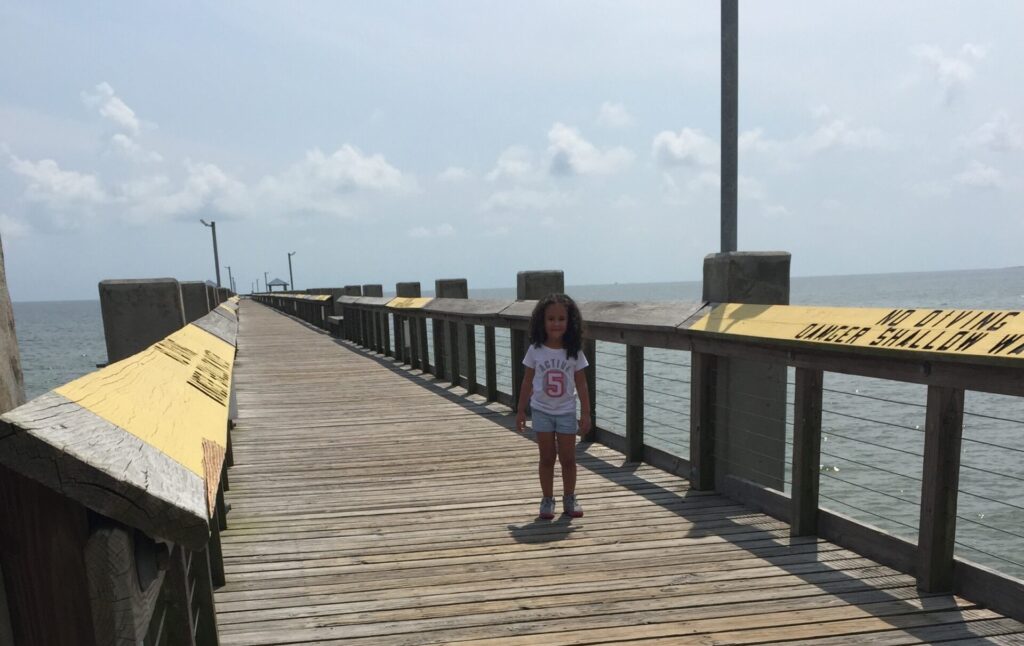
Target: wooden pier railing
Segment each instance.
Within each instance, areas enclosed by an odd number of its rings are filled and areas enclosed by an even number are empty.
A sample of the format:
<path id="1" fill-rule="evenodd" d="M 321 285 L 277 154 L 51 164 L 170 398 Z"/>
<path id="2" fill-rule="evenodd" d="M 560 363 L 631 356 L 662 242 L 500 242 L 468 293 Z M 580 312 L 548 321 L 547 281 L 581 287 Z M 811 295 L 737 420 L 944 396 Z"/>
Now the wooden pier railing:
<path id="1" fill-rule="evenodd" d="M 1015 618 L 1024 619 L 1024 581 L 953 556 L 965 390 L 1024 396 L 1024 317 L 1018 313 L 969 310 L 906 310 L 798 307 L 701 303 L 580 302 L 587 325 L 584 350 L 591 365 L 588 376 L 595 426 L 591 437 L 628 455 L 690 479 L 693 489 L 714 489 L 791 524 L 792 535 L 817 535 L 916 577 L 924 591 L 954 591 Z M 923 472 L 918 541 L 905 540 L 818 506 L 823 374 L 831 372 L 927 385 Z M 525 353 L 528 318 L 536 301 L 342 296 L 336 300 L 337 316 L 306 309 L 304 319 L 350 341 L 497 401 L 514 406 L 522 373 L 519 358 Z M 723 365 L 752 359 L 796 369 L 791 495 L 728 472 L 715 452 L 729 424 L 720 403 L 729 397 L 722 379 Z M 644 350 L 650 348 L 690 351 L 690 386 L 689 455 L 675 455 L 644 443 Z M 602 427 L 597 414 L 596 371 L 599 361 L 594 344 L 599 341 L 625 345 L 626 417 L 624 437 Z M 289 313 L 306 296 L 254 295 L 254 299 Z M 484 375 L 477 375 L 475 327 L 484 329 Z M 495 343 L 495 329 L 509 330 L 510 351 L 500 354 Z M 496 375 L 501 364 L 511 372 L 511 392 L 499 390 Z"/>
<path id="2" fill-rule="evenodd" d="M 231 456 L 228 426 L 237 332 L 237 299 L 221 302 L 227 295 L 220 291 L 212 311 L 141 351 L 45 394 L 0 416 L 0 547 L 15 644 L 76 644 L 214 645 L 218 643 L 213 588 L 225 583 L 219 535 L 226 526 L 224 496 Z"/>

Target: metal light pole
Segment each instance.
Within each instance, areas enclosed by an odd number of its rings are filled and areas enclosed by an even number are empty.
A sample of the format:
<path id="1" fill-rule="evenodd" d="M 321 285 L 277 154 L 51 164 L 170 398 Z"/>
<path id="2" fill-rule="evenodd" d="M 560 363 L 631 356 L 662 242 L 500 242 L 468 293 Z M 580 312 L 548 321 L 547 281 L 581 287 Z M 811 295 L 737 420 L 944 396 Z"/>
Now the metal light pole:
<path id="1" fill-rule="evenodd" d="M 215 220 L 208 223 L 204 220 L 200 220 L 203 225 L 212 229 L 212 234 L 214 255 L 216 275 L 216 279 L 218 288 L 221 287 L 220 268 L 217 242 Z"/>
<path id="2" fill-rule="evenodd" d="M 264 271 L 264 285 L 265 289 L 269 292 L 269 282 L 267 277 L 268 273 L 268 272 Z"/>
<path id="3" fill-rule="evenodd" d="M 229 273 L 229 289 L 233 292 L 235 292 L 235 289 L 234 282 L 230 266 L 225 266 Z"/>
<path id="4" fill-rule="evenodd" d="M 721 249 L 723 253 L 737 250 L 738 130 L 738 0 L 721 0 L 721 204 Z"/>
<path id="5" fill-rule="evenodd" d="M 290 287 L 292 291 L 295 291 L 295 287 L 292 269 L 291 257 L 297 253 L 293 251 L 294 252 L 288 252 L 288 260 L 290 283 Z"/>

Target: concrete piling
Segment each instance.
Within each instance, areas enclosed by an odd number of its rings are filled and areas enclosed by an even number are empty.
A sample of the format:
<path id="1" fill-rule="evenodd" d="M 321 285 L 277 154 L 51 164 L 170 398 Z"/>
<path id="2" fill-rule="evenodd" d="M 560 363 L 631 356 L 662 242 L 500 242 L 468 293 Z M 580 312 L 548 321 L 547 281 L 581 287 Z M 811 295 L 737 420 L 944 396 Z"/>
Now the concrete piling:
<path id="1" fill-rule="evenodd" d="M 186 325 L 181 290 L 178 281 L 172 278 L 157 278 L 152 279 L 106 280 L 99 282 L 99 291 L 108 359 L 112 363 L 137 353 Z"/>

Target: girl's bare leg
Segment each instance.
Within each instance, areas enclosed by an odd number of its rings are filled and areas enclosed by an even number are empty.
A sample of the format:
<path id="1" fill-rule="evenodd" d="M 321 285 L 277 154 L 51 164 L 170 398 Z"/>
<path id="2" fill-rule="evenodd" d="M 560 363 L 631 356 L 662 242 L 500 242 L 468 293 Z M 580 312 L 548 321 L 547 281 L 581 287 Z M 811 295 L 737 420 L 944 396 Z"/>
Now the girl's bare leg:
<path id="1" fill-rule="evenodd" d="M 553 433 L 557 436 L 557 449 L 558 457 L 561 467 L 564 495 L 569 495 L 574 493 L 576 484 L 577 474 L 577 468 L 575 454 L 576 436 L 573 434 Z"/>
<path id="2" fill-rule="evenodd" d="M 554 466 L 556 458 L 555 440 L 554 436 L 558 433 L 550 432 L 536 433 L 537 442 L 540 456 L 538 469 L 538 473 L 543 496 L 552 498 Z"/>

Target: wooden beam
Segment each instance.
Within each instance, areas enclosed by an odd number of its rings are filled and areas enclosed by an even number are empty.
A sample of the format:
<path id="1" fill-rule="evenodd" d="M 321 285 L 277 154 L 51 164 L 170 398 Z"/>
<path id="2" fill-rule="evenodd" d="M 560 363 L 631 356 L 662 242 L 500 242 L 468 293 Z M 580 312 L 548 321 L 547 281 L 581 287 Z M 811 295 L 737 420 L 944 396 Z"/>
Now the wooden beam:
<path id="1" fill-rule="evenodd" d="M 460 385 L 460 374 L 459 337 L 459 324 L 454 322 L 447 322 L 442 325 L 447 328 L 448 334 L 447 344 L 449 347 L 447 356 L 449 381 L 454 386 Z"/>
<path id="2" fill-rule="evenodd" d="M 468 394 L 474 394 L 478 392 L 477 375 L 477 360 L 475 338 L 475 328 L 473 324 L 464 324 L 464 333 L 466 353 L 466 386 Z"/>
<path id="3" fill-rule="evenodd" d="M 596 370 L 597 366 L 596 341 L 589 338 L 583 340 L 582 350 L 589 364 L 585 371 L 590 402 L 590 410 L 592 425 L 590 432 L 584 439 L 586 441 L 594 441 L 596 438 L 597 416 L 596 411 L 596 401 L 597 397 L 596 384 Z"/>
<path id="4" fill-rule="evenodd" d="M 644 445 L 644 346 L 626 345 L 626 352 L 626 436 L 627 448 L 626 457 L 629 462 L 642 462 Z"/>
<path id="5" fill-rule="evenodd" d="M 690 462 L 690 484 L 695 490 L 708 491 L 715 489 L 715 397 L 717 362 L 717 356 L 700 352 L 692 352 L 691 357 Z"/>
<path id="6" fill-rule="evenodd" d="M 793 447 L 791 536 L 813 535 L 817 533 L 817 520 L 819 496 L 819 476 L 821 431 L 823 374 L 820 370 L 797 368 L 795 378 L 795 394 Z"/>
<path id="7" fill-rule="evenodd" d="M 956 524 L 956 516 L 963 420 L 964 390 L 930 385 L 928 389 L 922 491 L 921 498 L 918 549 L 918 587 L 927 592 L 951 591 L 953 584 L 953 558 Z"/>
<path id="8" fill-rule="evenodd" d="M 498 400 L 498 390 L 496 372 L 496 351 L 495 328 L 489 325 L 484 327 L 485 358 L 486 399 L 490 402 Z"/>

